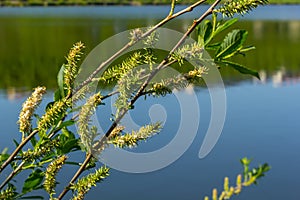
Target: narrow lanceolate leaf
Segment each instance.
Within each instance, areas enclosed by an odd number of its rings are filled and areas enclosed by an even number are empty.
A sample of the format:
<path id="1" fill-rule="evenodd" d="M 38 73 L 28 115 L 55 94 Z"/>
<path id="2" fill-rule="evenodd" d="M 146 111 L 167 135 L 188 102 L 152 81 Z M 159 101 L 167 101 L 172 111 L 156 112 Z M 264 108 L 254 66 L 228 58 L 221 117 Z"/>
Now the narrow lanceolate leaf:
<path id="1" fill-rule="evenodd" d="M 233 30 L 233 31 L 227 34 L 227 35 L 221 44 L 219 48 L 216 53 L 216 59 L 225 59 L 230 57 L 237 53 L 243 47 L 243 43 L 244 43 L 247 37 L 248 33 L 246 30 Z"/>
<path id="2" fill-rule="evenodd" d="M 200 24 L 197 28 L 197 31 L 198 43 L 201 47 L 202 46 L 207 43 L 210 42 L 208 41 L 211 36 L 211 35 L 213 31 L 213 27 L 212 23 L 208 20 L 206 20 Z"/>
<path id="3" fill-rule="evenodd" d="M 59 100 L 65 97 L 64 84 L 64 75 L 65 67 L 64 63 L 61 67 L 59 72 L 57 76 L 58 90 L 59 91 L 56 95 L 55 93 L 55 100 Z"/>
<path id="4" fill-rule="evenodd" d="M 44 178 L 44 175 L 42 171 L 38 169 L 34 171 L 33 171 L 26 180 L 25 179 L 24 185 L 22 189 L 22 193 L 24 193 L 24 194 L 33 190 L 37 188 L 42 182 Z"/>
<path id="5" fill-rule="evenodd" d="M 260 77 L 257 71 L 250 69 L 240 64 L 229 61 L 224 60 L 220 62 L 223 62 L 221 63 L 226 65 L 230 67 L 231 67 L 236 70 L 243 74 L 247 74 L 257 77 L 259 80 L 260 78 Z"/>
<path id="6" fill-rule="evenodd" d="M 256 49 L 254 46 L 250 46 L 246 47 L 240 50 L 239 53 L 243 53 L 248 51 Z"/>
<path id="7" fill-rule="evenodd" d="M 36 199 L 44 199 L 44 197 L 42 196 L 25 196 L 27 197 L 22 197 L 19 199 L 27 199 L 31 200 Z"/>
<path id="8" fill-rule="evenodd" d="M 239 18 L 233 18 L 229 20 L 220 25 L 218 25 L 214 33 L 214 36 L 218 35 L 217 34 L 222 32 L 230 27 L 239 20 L 237 19 Z"/>

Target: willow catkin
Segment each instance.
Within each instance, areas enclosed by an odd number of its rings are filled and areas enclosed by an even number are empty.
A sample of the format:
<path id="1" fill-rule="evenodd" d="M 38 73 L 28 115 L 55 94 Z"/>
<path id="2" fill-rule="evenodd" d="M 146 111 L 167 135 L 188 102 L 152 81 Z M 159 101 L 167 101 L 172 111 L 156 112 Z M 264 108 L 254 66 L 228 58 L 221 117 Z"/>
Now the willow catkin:
<path id="1" fill-rule="evenodd" d="M 46 88 L 44 87 L 36 87 L 30 97 L 23 103 L 21 112 L 20 113 L 18 123 L 20 132 L 25 133 L 26 133 L 30 132 L 32 125 L 31 126 L 32 115 L 33 115 L 35 110 L 39 105 L 42 100 L 42 96 L 46 93 Z"/>

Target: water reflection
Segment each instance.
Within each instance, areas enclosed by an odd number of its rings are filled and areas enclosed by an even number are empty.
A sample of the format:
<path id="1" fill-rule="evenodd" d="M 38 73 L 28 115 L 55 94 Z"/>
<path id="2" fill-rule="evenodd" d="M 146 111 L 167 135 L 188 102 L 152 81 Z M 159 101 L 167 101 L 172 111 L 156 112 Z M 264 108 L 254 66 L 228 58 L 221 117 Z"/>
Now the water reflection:
<path id="1" fill-rule="evenodd" d="M 273 87 L 276 88 L 278 87 L 291 85 L 298 84 L 300 83 L 300 75 L 296 75 L 288 72 L 284 66 L 283 66 L 278 70 L 273 72 L 272 74 L 268 75 L 266 71 L 267 70 L 260 70 L 259 73 L 261 79 L 259 80 L 258 80 L 254 78 L 253 81 L 254 84 L 265 84 L 269 82 L 271 82 Z"/>
<path id="2" fill-rule="evenodd" d="M 80 40 L 84 42 L 87 47 L 86 53 L 91 50 L 98 44 L 110 36 L 126 30 L 138 27 L 150 26 L 158 22 L 158 16 L 154 17 L 142 17 L 132 18 L 128 16 L 126 19 L 115 17 L 116 13 L 99 14 L 94 16 L 88 15 L 82 18 L 76 18 L 76 9 L 72 16 L 72 10 L 68 10 L 66 16 L 60 15 L 55 16 L 50 13 L 48 17 L 46 14 L 42 15 L 41 10 L 37 10 L 40 14 L 35 17 L 32 13 L 13 15 L 4 14 L 0 15 L 0 38 L 2 38 L 0 49 L 0 89 L 21 88 L 28 90 L 41 84 L 46 86 L 51 89 L 56 87 L 56 82 L 55 77 L 61 65 L 64 61 L 64 56 L 73 43 Z M 298 80 L 300 68 L 299 63 L 298 53 L 300 45 L 300 21 L 291 19 L 286 21 L 261 20 L 249 21 L 242 21 L 236 25 L 249 31 L 249 39 L 248 44 L 252 44 L 256 46 L 257 50 L 250 53 L 245 57 L 238 58 L 239 61 L 252 68 L 261 71 L 262 83 L 269 80 L 275 82 L 276 85 L 293 80 Z M 247 76 L 243 76 L 230 70 L 224 69 L 221 72 L 225 81 L 229 81 L 234 84 L 238 84 L 239 82 L 252 79 Z M 191 19 L 184 18 L 170 23 L 167 27 L 183 32 L 189 26 Z M 14 98 L 11 91 L 8 98 Z M 83 9 L 79 13 L 89 12 Z M 284 66 L 284 71 L 280 67 Z"/>
<path id="3" fill-rule="evenodd" d="M 236 26 L 250 31 L 248 44 L 254 44 L 258 49 L 245 57 L 238 58 L 246 65 L 260 71 L 261 81 L 240 74 L 228 69 L 221 69 L 222 74 L 225 81 L 230 81 L 238 87 L 227 87 L 226 91 L 228 99 L 228 112 L 224 129 L 220 140 L 211 154 L 205 159 L 199 160 L 197 156 L 199 152 L 199 145 L 209 124 L 210 112 L 210 97 L 208 92 L 197 93 L 201 110 L 201 119 L 199 132 L 195 141 L 184 156 L 169 167 L 154 173 L 138 175 L 127 174 L 113 171 L 111 177 L 100 186 L 91 191 L 87 199 L 96 199 L 100 195 L 105 199 L 168 199 L 198 199 L 209 193 L 213 187 L 220 187 L 224 176 L 232 177 L 241 171 L 238 159 L 244 156 L 254 158 L 254 162 L 267 162 L 272 165 L 272 170 L 262 181 L 258 187 L 254 187 L 239 196 L 242 200 L 265 199 L 279 200 L 286 199 L 299 199 L 299 193 L 293 186 L 300 185 L 298 173 L 300 168 L 299 129 L 300 92 L 300 66 L 299 58 L 300 36 L 300 22 L 290 18 L 285 21 L 273 21 L 271 15 L 279 17 L 278 10 L 267 9 L 262 15 L 255 15 L 255 17 L 265 17 L 270 20 L 244 21 Z M 85 11 L 86 18 L 77 18 L 73 12 L 73 17 L 69 18 L 61 14 L 48 17 L 39 12 L 39 17 L 26 15 L 25 17 L 18 13 L 13 16 L 3 16 L 0 9 L 0 36 L 1 40 L 0 51 L 0 93 L 1 149 L 7 146 L 13 148 L 12 138 L 19 138 L 20 136 L 16 123 L 21 105 L 32 88 L 38 85 L 45 85 L 50 89 L 56 87 L 56 75 L 61 65 L 64 61 L 64 56 L 73 43 L 79 40 L 85 42 L 88 48 L 87 52 L 100 42 L 110 36 L 130 28 L 154 24 L 158 17 L 145 19 L 142 12 L 137 18 L 131 17 L 125 20 L 119 17 L 122 13 L 116 13 L 115 18 L 108 14 L 102 19 L 103 14 L 90 16 L 89 10 Z M 168 142 L 172 137 L 173 129 L 167 127 L 163 133 L 144 144 L 139 146 L 142 150 L 153 149 Z M 181 31 L 185 30 L 191 20 L 181 19 L 175 23 L 171 23 L 168 27 Z M 169 115 L 170 124 L 174 127 L 179 124 L 176 118 L 178 114 L 168 99 L 164 102 L 174 112 Z M 67 170 L 58 180 L 67 180 L 73 173 Z M 137 108 L 145 107 L 152 102 L 148 101 L 140 102 Z M 49 95 L 42 104 L 41 109 L 45 108 L 47 102 L 53 98 Z M 138 120 L 144 120 L 149 115 L 137 115 Z M 126 14 L 133 15 L 130 7 Z M 295 9 L 299 20 L 299 9 Z M 135 195 L 132 195 L 132 188 L 135 188 Z M 110 111 L 101 113 L 110 115 Z M 185 93 L 189 93 L 191 88 L 188 88 Z M 65 15 L 70 15 L 70 9 Z M 79 12 L 80 17 L 85 13 Z"/>

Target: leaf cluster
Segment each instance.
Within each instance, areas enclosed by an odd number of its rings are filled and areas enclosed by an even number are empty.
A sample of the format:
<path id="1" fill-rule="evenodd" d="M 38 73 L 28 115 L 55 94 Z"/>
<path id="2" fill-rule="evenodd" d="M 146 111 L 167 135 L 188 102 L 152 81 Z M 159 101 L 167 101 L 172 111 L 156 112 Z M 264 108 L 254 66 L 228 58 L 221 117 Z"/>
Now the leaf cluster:
<path id="1" fill-rule="evenodd" d="M 223 23 L 217 21 L 217 15 L 213 14 L 211 20 L 206 20 L 198 26 L 197 31 L 198 39 L 198 43 L 204 45 L 206 50 L 214 52 L 212 57 L 215 64 L 221 67 L 230 67 L 234 69 L 243 74 L 247 74 L 260 78 L 258 72 L 255 71 L 239 63 L 234 62 L 230 60 L 232 58 L 237 55 L 245 55 L 245 52 L 255 49 L 255 47 L 251 46 L 245 46 L 245 44 L 248 34 L 246 30 L 235 29 L 226 34 L 226 36 L 220 41 L 215 41 L 217 37 L 216 36 L 228 29 L 237 22 L 237 19 L 231 19 Z"/>
<path id="2" fill-rule="evenodd" d="M 217 189 L 213 189 L 212 194 L 212 200 L 221 200 L 230 199 L 232 196 L 240 194 L 243 188 L 243 187 L 247 187 L 252 185 L 253 184 L 257 184 L 258 179 L 259 179 L 264 176 L 266 172 L 270 170 L 270 166 L 267 164 L 259 165 L 259 167 L 249 170 L 249 165 L 251 161 L 251 160 L 245 157 L 246 158 L 241 159 L 241 165 L 242 163 L 244 169 L 243 173 L 244 175 L 244 180 L 240 174 L 236 177 L 236 185 L 234 186 L 230 186 L 229 183 L 229 178 L 227 177 L 224 178 L 223 190 L 219 195 Z M 209 197 L 205 196 L 204 200 L 209 200 Z"/>

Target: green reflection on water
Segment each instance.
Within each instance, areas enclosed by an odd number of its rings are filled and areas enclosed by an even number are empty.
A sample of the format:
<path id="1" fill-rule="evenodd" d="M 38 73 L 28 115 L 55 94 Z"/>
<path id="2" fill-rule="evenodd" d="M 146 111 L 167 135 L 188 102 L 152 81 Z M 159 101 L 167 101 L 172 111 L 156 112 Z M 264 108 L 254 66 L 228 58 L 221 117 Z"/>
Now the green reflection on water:
<path id="1" fill-rule="evenodd" d="M 29 89 L 38 85 L 44 85 L 50 88 L 56 88 L 56 75 L 61 65 L 64 61 L 64 57 L 74 42 L 82 41 L 87 45 L 86 53 L 91 50 L 102 41 L 115 34 L 133 28 L 146 26 L 157 23 L 157 20 L 145 19 L 84 18 L 82 19 L 77 18 L 45 17 L 41 18 L 33 17 L 14 17 L 0 17 L 0 36 L 1 40 L 0 51 L 0 89 L 15 88 L 20 88 Z M 278 70 L 284 68 L 288 75 L 292 77 L 298 77 L 300 74 L 300 61 L 299 57 L 300 37 L 300 21 L 243 21 L 236 24 L 241 28 L 245 29 L 249 31 L 249 36 L 248 45 L 252 44 L 256 46 L 257 50 L 249 53 L 245 58 L 238 58 L 248 66 L 260 71 L 264 71 L 269 76 L 273 74 Z M 222 69 L 221 71 L 225 80 L 235 83 L 248 78 L 228 69 Z M 182 31 L 186 29 L 191 20 L 186 19 L 182 19 L 171 23 L 167 27 Z"/>

